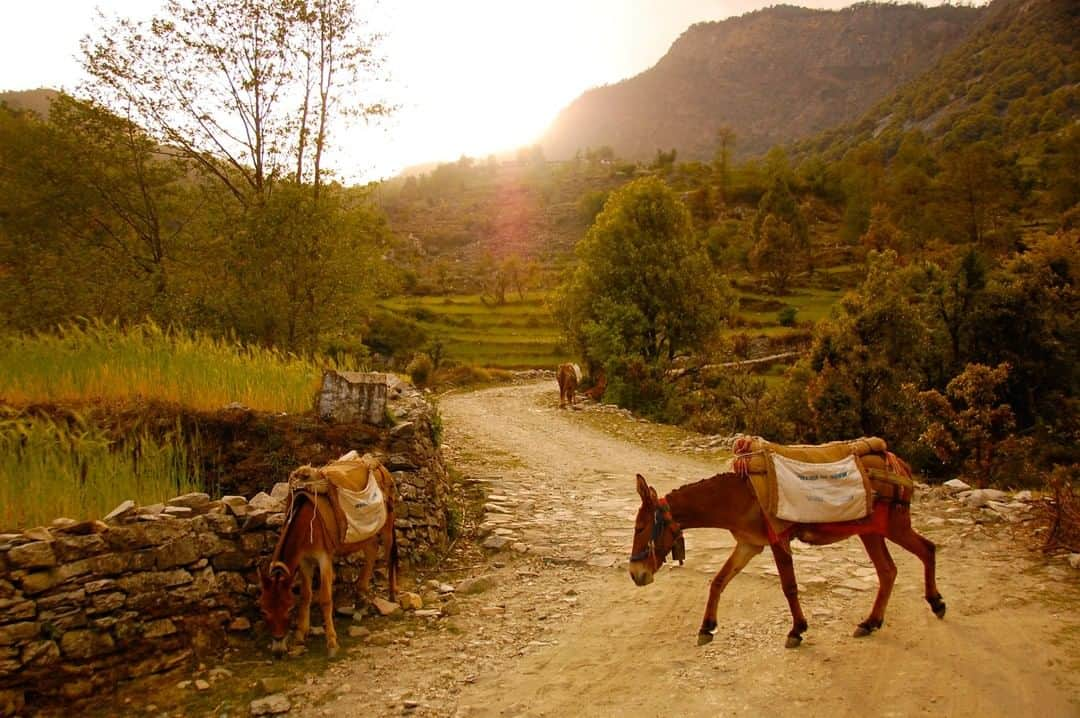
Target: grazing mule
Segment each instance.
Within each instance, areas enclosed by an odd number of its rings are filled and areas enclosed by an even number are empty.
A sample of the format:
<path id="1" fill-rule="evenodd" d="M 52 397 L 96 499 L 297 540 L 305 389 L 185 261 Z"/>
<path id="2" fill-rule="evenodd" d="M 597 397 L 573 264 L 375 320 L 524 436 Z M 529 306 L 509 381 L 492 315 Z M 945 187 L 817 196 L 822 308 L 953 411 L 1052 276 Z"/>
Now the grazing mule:
<path id="1" fill-rule="evenodd" d="M 679 487 L 661 498 L 640 474 L 635 477 L 641 505 L 637 513 L 629 569 L 632 580 L 639 586 L 649 585 L 669 554 L 681 562 L 685 555 L 682 530 L 694 528 L 720 528 L 730 530 L 737 543 L 724 565 L 712 580 L 703 620 L 698 635 L 699 646 L 710 642 L 717 627 L 717 608 L 720 595 L 734 576 L 768 544 L 771 549 L 793 620 L 786 644 L 790 649 L 798 646 L 808 625 L 799 603 L 790 542 L 791 538 L 818 545 L 828 544 L 858 534 L 878 574 L 879 588 L 870 615 L 855 630 L 854 637 L 868 636 L 881 625 L 897 572 L 885 542 L 890 540 L 916 555 L 924 565 L 925 598 L 936 616 L 943 618 L 947 607 L 936 587 L 934 544 L 914 531 L 911 525 L 909 503 L 900 501 L 875 502 L 872 516 L 865 520 L 828 524 L 795 524 L 780 536 L 773 534 L 748 478 L 742 474 L 729 472 Z"/>
<path id="2" fill-rule="evenodd" d="M 581 380 L 581 370 L 578 364 L 574 363 L 565 363 L 559 365 L 557 371 L 557 380 L 560 392 L 560 408 L 564 408 L 568 402 L 571 407 L 575 402 L 575 392 Z"/>
<path id="3" fill-rule="evenodd" d="M 372 460 L 369 469 L 371 480 L 377 481 L 385 506 L 385 520 L 376 533 L 361 541 L 346 543 L 342 515 L 329 497 L 334 487 L 316 491 L 303 488 L 302 479 L 320 479 L 321 470 L 308 466 L 295 470 L 290 477 L 291 492 L 279 540 L 267 568 L 260 567 L 261 592 L 260 607 L 272 637 L 272 650 L 275 655 L 284 654 L 291 611 L 294 605 L 293 585 L 299 577 L 300 597 L 296 634 L 298 644 L 303 644 L 310 629 L 310 612 L 313 594 L 312 583 L 316 568 L 319 573 L 318 602 L 322 611 L 328 656 L 335 656 L 339 647 L 333 621 L 334 557 L 364 551 L 364 565 L 356 586 L 358 593 L 367 597 L 379 546 L 384 546 L 388 567 L 389 598 L 395 601 L 397 589 L 398 554 L 394 533 L 394 486 L 392 477 L 382 465 Z"/>

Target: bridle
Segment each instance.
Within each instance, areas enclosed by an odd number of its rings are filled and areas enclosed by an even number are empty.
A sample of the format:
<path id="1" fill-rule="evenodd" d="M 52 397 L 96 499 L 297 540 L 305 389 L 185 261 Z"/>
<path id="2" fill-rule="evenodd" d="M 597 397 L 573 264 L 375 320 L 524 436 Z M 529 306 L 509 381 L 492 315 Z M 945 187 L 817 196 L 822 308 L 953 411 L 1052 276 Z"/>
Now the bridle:
<path id="1" fill-rule="evenodd" d="M 657 505 L 654 511 L 654 521 L 651 536 L 646 546 L 640 551 L 630 556 L 630 563 L 643 561 L 651 556 L 656 556 L 656 544 L 665 529 L 671 525 L 676 543 L 681 537 L 681 526 L 673 520 L 668 502 L 666 497 L 662 497 L 657 501 Z M 658 561 L 658 565 L 663 563 L 664 557 Z"/>

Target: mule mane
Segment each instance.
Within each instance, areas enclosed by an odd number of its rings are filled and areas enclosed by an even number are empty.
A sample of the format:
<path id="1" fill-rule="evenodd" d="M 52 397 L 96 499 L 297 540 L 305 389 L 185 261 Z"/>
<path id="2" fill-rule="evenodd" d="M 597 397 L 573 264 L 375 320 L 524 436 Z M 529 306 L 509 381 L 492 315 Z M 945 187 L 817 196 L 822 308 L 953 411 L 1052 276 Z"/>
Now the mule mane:
<path id="1" fill-rule="evenodd" d="M 739 476 L 733 472 L 723 472 L 697 481 L 689 484 L 685 484 L 674 489 L 667 494 L 668 499 L 679 497 L 682 493 L 692 494 L 701 489 L 706 488 L 711 488 L 713 484 Z"/>

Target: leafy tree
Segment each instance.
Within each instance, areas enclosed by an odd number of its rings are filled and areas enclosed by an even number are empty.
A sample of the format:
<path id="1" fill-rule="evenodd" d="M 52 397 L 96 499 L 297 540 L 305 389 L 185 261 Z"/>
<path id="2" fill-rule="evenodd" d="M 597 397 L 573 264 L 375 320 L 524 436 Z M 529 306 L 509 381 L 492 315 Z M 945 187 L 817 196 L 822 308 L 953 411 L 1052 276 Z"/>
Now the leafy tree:
<path id="1" fill-rule="evenodd" d="M 883 253 L 870 252 L 866 279 L 861 287 L 841 300 L 835 318 L 820 325 L 809 358 L 809 367 L 816 375 L 808 384 L 808 399 L 815 418 L 815 431 L 819 440 L 828 440 L 854 435 L 884 434 L 894 436 L 893 423 L 903 415 L 899 408 L 902 402 L 901 385 L 906 382 L 922 384 L 924 377 L 916 348 L 926 346 L 926 329 L 917 307 L 909 300 L 910 271 L 900 268 L 896 253 L 890 250 Z"/>
<path id="2" fill-rule="evenodd" d="M 576 250 L 578 265 L 560 291 L 557 314 L 568 335 L 589 360 L 608 368 L 609 381 L 627 378 L 627 368 L 636 360 L 646 370 L 696 345 L 717 329 L 732 306 L 724 285 L 711 270 L 707 254 L 693 234 L 690 215 L 671 189 L 655 177 L 640 178 L 614 192 Z"/>
<path id="3" fill-rule="evenodd" d="M 375 117 L 388 111 L 381 102 L 362 103 L 358 95 L 340 92 L 379 70 L 380 62 L 373 52 L 373 39 L 364 35 L 351 0 L 219 0 L 168 0 L 164 14 L 146 22 L 119 19 L 83 39 L 83 65 L 92 79 L 86 90 L 104 106 L 116 108 L 205 171 L 243 203 L 264 195 L 276 180 L 288 177 L 321 185 L 323 172 L 322 161 L 333 121 L 346 112 Z"/>
<path id="4" fill-rule="evenodd" d="M 809 248 L 809 231 L 808 224 L 790 188 L 786 175 L 790 173 L 778 165 L 774 167 L 772 184 L 759 203 L 753 225 L 754 245 L 749 258 L 753 269 L 768 275 L 775 291 L 781 293 L 786 291 L 788 282 L 793 274 L 804 266 L 805 260 L 804 254 Z"/>
<path id="5" fill-rule="evenodd" d="M 944 215 L 949 220 L 954 237 L 979 245 L 986 241 L 989 233 L 1002 227 L 1005 212 L 1014 199 L 1014 185 L 1008 162 L 995 147 L 984 141 L 947 154 L 942 158 L 942 172 L 939 179 L 945 211 Z"/>
<path id="6" fill-rule="evenodd" d="M 1016 462 L 1017 456 L 1026 453 L 1026 443 L 1012 435 L 1017 422 L 1010 406 L 998 402 L 1011 366 L 1004 363 L 992 368 L 981 364 L 968 364 L 964 371 L 949 382 L 945 394 L 932 390 L 918 393 L 917 404 L 922 408 L 928 423 L 919 440 L 930 446 L 942 463 L 959 465 L 964 476 L 980 485 L 994 483 L 1002 477 L 1002 469 Z M 915 390 L 909 384 L 908 391 Z"/>

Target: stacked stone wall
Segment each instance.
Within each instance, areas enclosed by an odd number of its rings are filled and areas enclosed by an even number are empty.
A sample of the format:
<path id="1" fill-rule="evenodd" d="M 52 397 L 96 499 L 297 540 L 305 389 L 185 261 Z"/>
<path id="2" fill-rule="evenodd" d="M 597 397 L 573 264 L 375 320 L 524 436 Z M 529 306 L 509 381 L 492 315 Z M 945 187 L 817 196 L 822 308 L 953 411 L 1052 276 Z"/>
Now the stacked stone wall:
<path id="1" fill-rule="evenodd" d="M 101 521 L 56 520 L 51 526 L 0 535 L 0 715 L 22 714 L 64 700 L 76 700 L 110 691 L 122 682 L 181 667 L 216 654 L 230 644 L 253 646 L 252 639 L 262 634 L 257 605 L 259 565 L 270 556 L 283 523 L 287 484 L 271 482 L 251 498 L 235 495 L 214 499 L 204 493 L 181 496 L 162 504 L 139 506 L 127 501 Z M 436 438 L 437 418 L 431 406 L 409 385 L 392 386 L 397 420 L 393 427 L 381 430 L 378 453 L 393 475 L 399 494 L 396 532 L 405 566 L 441 553 L 447 545 L 447 476 Z M 352 602 L 362 559 L 357 556 L 338 559 L 334 600 L 339 604 Z M 377 579 L 375 591 L 385 591 L 385 585 Z"/>

